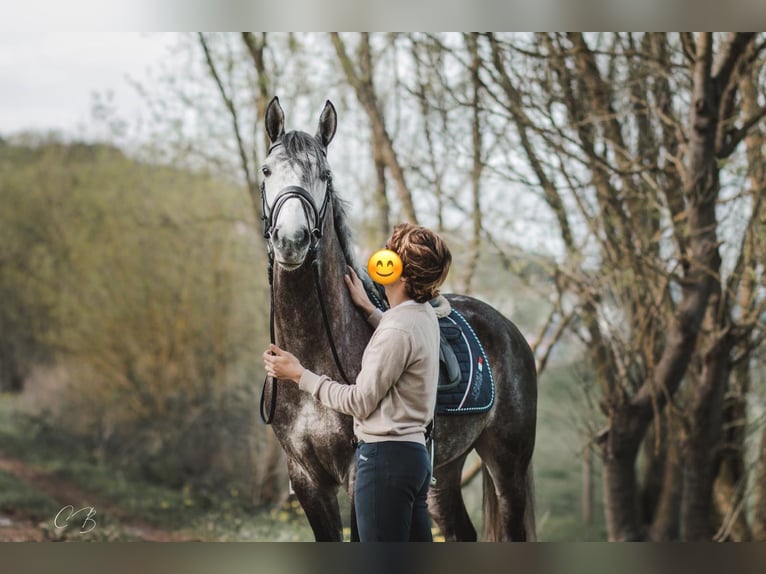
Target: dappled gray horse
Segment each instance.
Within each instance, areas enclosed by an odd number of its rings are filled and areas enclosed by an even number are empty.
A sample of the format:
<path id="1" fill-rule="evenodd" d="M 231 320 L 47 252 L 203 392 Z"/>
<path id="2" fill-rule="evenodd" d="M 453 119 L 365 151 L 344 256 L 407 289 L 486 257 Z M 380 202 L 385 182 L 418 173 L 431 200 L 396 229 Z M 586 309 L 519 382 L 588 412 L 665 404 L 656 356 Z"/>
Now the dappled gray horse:
<path id="1" fill-rule="evenodd" d="M 349 264 L 363 277 L 356 262 L 343 202 L 335 192 L 326 153 L 337 127 L 337 112 L 328 100 L 321 115 L 316 136 L 297 131 L 284 132 L 284 112 L 275 97 L 267 108 L 265 122 L 271 146 L 261 170 L 263 178 L 261 188 L 272 278 L 272 328 L 277 344 L 296 355 L 307 369 L 340 380 L 354 381 L 360 369 L 362 354 L 373 330 L 352 302 L 342 279 Z M 481 340 L 496 378 L 496 396 L 491 410 L 481 414 L 438 416 L 435 425 L 435 483 L 429 493 L 429 511 L 447 540 L 476 540 L 476 532 L 465 509 L 461 491 L 461 471 L 468 452 L 475 448 L 483 461 L 485 534 L 489 540 L 534 540 L 535 530 L 530 463 L 535 441 L 537 388 L 534 358 L 526 341 L 514 324 L 488 305 L 470 297 L 451 295 L 446 298 L 468 321 Z M 352 419 L 326 407 L 292 383 L 266 381 L 261 405 L 273 405 L 271 425 L 287 455 L 289 477 L 296 495 L 305 512 L 317 540 L 342 540 L 342 525 L 336 490 L 343 484 L 351 496 L 353 525 L 353 472 Z"/>

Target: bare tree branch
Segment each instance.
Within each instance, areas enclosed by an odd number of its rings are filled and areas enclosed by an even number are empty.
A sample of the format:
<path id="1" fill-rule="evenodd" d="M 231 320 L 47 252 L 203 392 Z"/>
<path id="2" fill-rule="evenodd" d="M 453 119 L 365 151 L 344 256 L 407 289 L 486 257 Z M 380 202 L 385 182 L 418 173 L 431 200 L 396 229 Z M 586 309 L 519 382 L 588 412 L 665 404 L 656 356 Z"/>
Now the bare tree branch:
<path id="1" fill-rule="evenodd" d="M 240 157 L 240 165 L 247 185 L 256 219 L 260 220 L 262 216 L 259 191 L 257 182 L 252 173 L 249 163 L 248 154 L 240 130 L 240 122 L 235 104 L 231 95 L 227 93 L 216 65 L 214 61 L 204 34 L 200 32 L 198 36 L 199 41 L 204 53 L 210 74 L 217 86 L 224 103 L 230 115 L 231 123 Z"/>

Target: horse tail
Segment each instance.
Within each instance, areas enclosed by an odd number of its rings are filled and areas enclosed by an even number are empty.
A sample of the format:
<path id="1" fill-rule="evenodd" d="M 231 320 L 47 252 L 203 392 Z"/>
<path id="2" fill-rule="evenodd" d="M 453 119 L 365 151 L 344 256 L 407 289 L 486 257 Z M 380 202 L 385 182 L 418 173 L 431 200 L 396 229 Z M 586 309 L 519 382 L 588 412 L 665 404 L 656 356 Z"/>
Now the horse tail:
<path id="1" fill-rule="evenodd" d="M 499 503 L 493 480 L 486 466 L 482 464 L 483 490 L 484 537 L 486 541 L 501 541 L 503 537 L 503 527 L 499 510 Z M 526 541 L 533 542 L 537 540 L 536 530 L 534 485 L 532 465 L 530 461 L 525 474 L 523 487 L 526 501 L 523 521 L 525 530 Z"/>
<path id="2" fill-rule="evenodd" d="M 498 499 L 493 480 L 486 466 L 483 463 L 481 467 L 483 478 L 483 505 L 484 527 L 484 537 L 486 541 L 500 541 L 502 534 L 502 526 L 500 522 L 501 518 L 500 516 Z"/>
<path id="3" fill-rule="evenodd" d="M 533 466 L 531 460 L 526 471 L 524 483 L 526 501 L 525 508 L 524 523 L 526 534 L 526 539 L 529 543 L 537 541 L 535 510 L 535 498 L 533 474 Z"/>

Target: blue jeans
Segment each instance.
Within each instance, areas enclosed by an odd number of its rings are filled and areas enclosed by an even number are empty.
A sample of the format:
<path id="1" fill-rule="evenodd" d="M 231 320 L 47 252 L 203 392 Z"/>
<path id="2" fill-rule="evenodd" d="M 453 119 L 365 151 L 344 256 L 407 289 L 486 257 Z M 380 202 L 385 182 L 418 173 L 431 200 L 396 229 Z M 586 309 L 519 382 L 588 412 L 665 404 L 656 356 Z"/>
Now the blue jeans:
<path id="1" fill-rule="evenodd" d="M 427 506 L 427 495 L 431 477 L 430 462 L 428 452 L 424 446 L 418 443 L 399 441 L 386 441 L 370 443 L 360 442 L 355 452 L 356 472 L 354 491 L 355 510 L 361 542 L 376 541 L 406 542 L 411 541 L 432 541 L 431 526 Z"/>

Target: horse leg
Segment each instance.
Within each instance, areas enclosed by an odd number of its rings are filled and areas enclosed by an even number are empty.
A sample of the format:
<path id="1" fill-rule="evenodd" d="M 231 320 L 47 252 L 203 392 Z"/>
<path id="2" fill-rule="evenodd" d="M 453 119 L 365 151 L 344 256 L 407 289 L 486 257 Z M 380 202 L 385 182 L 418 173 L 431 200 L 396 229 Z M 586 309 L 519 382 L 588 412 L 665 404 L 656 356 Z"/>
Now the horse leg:
<path id="1" fill-rule="evenodd" d="M 350 502 L 350 542 L 359 542 L 360 538 L 359 534 L 355 508 L 355 504 L 354 487 L 356 470 L 355 465 L 352 465 L 349 474 L 349 478 L 347 490 Z"/>
<path id="2" fill-rule="evenodd" d="M 434 469 L 434 475 L 437 481 L 429 490 L 428 500 L 429 512 L 447 541 L 477 541 L 477 533 L 467 513 L 462 496 L 461 485 L 461 474 L 467 453 L 445 465 Z"/>
<path id="3" fill-rule="evenodd" d="M 354 498 L 353 500 L 353 493 L 351 496 L 350 511 L 351 509 L 350 524 L 350 542 L 359 542 L 360 538 L 357 520 L 356 516 Z"/>
<path id="4" fill-rule="evenodd" d="M 337 498 L 337 487 L 329 481 L 322 483 L 314 480 L 293 461 L 288 460 L 288 472 L 294 492 L 306 515 L 315 537 L 315 541 L 343 541 L 341 516 Z"/>
<path id="5" fill-rule="evenodd" d="M 490 541 L 526 541 L 535 539 L 533 512 L 531 473 L 531 450 L 528 455 L 507 447 L 513 443 L 506 440 L 492 440 L 484 434 L 476 444 L 476 449 L 482 459 L 484 466 L 484 507 L 486 534 Z"/>

